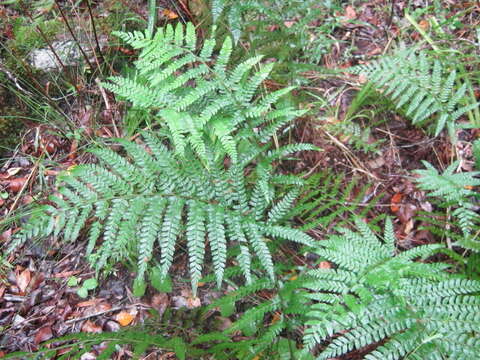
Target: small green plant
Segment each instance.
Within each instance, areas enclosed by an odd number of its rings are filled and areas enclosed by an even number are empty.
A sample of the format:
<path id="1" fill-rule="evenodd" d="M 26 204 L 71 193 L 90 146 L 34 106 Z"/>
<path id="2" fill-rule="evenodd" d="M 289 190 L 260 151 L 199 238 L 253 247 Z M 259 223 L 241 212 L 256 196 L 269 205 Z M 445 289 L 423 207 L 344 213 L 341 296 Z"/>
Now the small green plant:
<path id="1" fill-rule="evenodd" d="M 438 60 L 431 60 L 424 51 L 418 54 L 412 50 L 399 50 L 394 55 L 382 57 L 380 60 L 350 68 L 351 73 L 366 76 L 367 80 L 375 85 L 386 96 L 394 102 L 397 108 L 405 109 L 405 115 L 411 119 L 413 124 L 423 124 L 434 121 L 434 133 L 436 137 L 446 126 L 452 139 L 455 139 L 455 121 L 469 111 L 478 107 L 478 103 L 463 104 L 468 85 L 464 83 L 456 88 L 456 84 L 459 80 L 455 69 L 450 66 L 443 64 Z"/>
<path id="2" fill-rule="evenodd" d="M 18 352 L 6 355 L 4 359 L 66 359 L 81 358 L 83 354 L 93 351 L 101 344 L 107 344 L 106 348 L 103 349 L 97 359 L 111 359 L 118 350 L 118 346 L 131 345 L 133 358 L 138 358 L 147 350 L 151 348 L 159 348 L 168 350 L 174 352 L 178 359 L 185 360 L 187 350 L 194 355 L 202 354 L 202 351 L 189 350 L 184 341 L 179 337 L 168 338 L 162 335 L 155 334 L 151 331 L 147 332 L 140 329 L 130 329 L 112 333 L 110 332 L 102 333 L 75 333 L 44 342 L 39 350 L 34 352 Z M 60 356 L 57 352 L 62 351 Z"/>
<path id="3" fill-rule="evenodd" d="M 78 288 L 77 293 L 81 298 L 85 298 L 88 296 L 88 292 L 97 288 L 98 284 L 97 280 L 94 278 L 90 278 L 83 281 L 81 286 Z M 68 279 L 67 285 L 71 287 L 73 287 L 78 286 L 81 282 L 81 280 L 74 276 L 73 276 Z"/>
<path id="4" fill-rule="evenodd" d="M 447 357 L 454 359 L 474 359 L 480 351 L 480 329 L 478 320 L 480 316 L 480 282 L 447 272 L 451 265 L 444 263 L 431 263 L 419 261 L 442 251 L 443 247 L 438 244 L 420 246 L 397 254 L 395 244 L 396 240 L 391 222 L 387 220 L 383 242 L 362 221 L 357 220 L 358 233 L 344 228 L 340 234 L 322 242 L 316 252 L 321 258 L 334 263 L 334 268 L 309 270 L 306 275 L 313 278 L 306 288 L 310 291 L 304 296 L 312 301 L 309 312 L 304 337 L 305 352 L 320 349 L 317 359 L 329 359 L 347 354 L 354 350 L 365 351 L 365 359 L 403 359 L 407 357 L 422 359 L 438 359 Z"/>

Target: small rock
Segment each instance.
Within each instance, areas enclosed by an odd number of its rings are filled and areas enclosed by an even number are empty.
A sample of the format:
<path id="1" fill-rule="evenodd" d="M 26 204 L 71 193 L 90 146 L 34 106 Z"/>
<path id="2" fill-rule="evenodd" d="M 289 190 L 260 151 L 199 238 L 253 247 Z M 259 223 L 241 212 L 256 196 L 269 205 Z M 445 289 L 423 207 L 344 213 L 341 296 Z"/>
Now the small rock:
<path id="1" fill-rule="evenodd" d="M 88 352 L 86 353 L 84 353 L 80 358 L 80 360 L 96 360 L 97 358 L 97 357 L 94 353 Z"/>
<path id="2" fill-rule="evenodd" d="M 25 318 L 17 314 L 16 314 L 13 320 L 13 326 L 16 326 L 22 324 L 24 321 L 25 323 Z"/>
<path id="3" fill-rule="evenodd" d="M 61 65 L 56 56 L 56 54 L 63 64 L 67 66 L 75 65 L 81 57 L 80 51 L 74 41 L 69 40 L 67 41 L 56 41 L 52 43 L 52 47 L 55 52 L 55 54 L 50 48 L 38 49 L 32 51 L 29 56 L 31 65 L 35 68 L 42 71 L 49 71 L 61 68 Z"/>
<path id="4" fill-rule="evenodd" d="M 116 321 L 110 320 L 104 324 L 104 330 L 110 332 L 116 332 L 120 330 L 120 326 Z"/>

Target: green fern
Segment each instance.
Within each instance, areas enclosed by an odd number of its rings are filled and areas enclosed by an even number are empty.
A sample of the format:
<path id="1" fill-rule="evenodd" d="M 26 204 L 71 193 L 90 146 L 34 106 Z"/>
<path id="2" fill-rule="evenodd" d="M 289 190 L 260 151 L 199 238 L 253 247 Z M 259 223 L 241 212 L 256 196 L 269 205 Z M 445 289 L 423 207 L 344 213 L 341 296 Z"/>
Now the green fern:
<path id="1" fill-rule="evenodd" d="M 286 73 L 290 73 L 298 65 L 296 61 L 306 61 L 310 63 L 319 63 L 322 57 L 335 42 L 328 37 L 338 24 L 334 21 L 327 21 L 319 26 L 319 20 L 341 8 L 329 3 L 322 4 L 315 0 L 250 0 L 244 1 L 222 0 L 211 0 L 211 11 L 214 24 L 220 27 L 225 27 L 236 43 L 243 37 L 247 40 L 253 52 L 263 54 L 269 57 L 273 57 L 281 61 L 280 67 L 284 67 Z"/>
<path id="2" fill-rule="evenodd" d="M 312 149 L 307 145 L 297 145 L 263 154 L 259 153 L 244 165 L 234 164 L 226 169 L 221 158 L 206 170 L 188 145 L 185 150 L 190 161 L 168 149 L 161 140 L 149 133 L 144 133 L 144 144 L 132 143 L 122 139 L 115 140 L 128 155 L 124 156 L 107 148 L 95 149 L 91 151 L 99 159 L 100 163 L 79 166 L 59 178 L 58 195 L 50 197 L 50 204 L 39 209 L 15 237 L 12 248 L 34 237 L 62 236 L 65 241 L 74 241 L 89 222 L 87 254 L 92 265 L 98 272 L 116 263 L 133 257 L 137 263 L 137 288 L 141 289 L 148 269 L 158 263 L 161 276 L 166 277 L 172 263 L 176 245 L 179 240 L 185 239 L 188 251 L 191 282 L 195 293 L 202 274 L 207 238 L 211 252 L 217 285 L 221 285 L 227 261 L 227 247 L 237 246 L 241 249 L 237 259 L 248 282 L 251 277 L 250 258 L 256 255 L 267 274 L 273 280 L 273 261 L 266 239 L 284 239 L 311 246 L 314 241 L 304 233 L 287 225 L 280 215 L 285 213 L 294 201 L 294 193 L 288 193 L 278 198 L 271 163 L 285 152 Z M 257 172 L 261 169 L 262 180 L 253 186 L 246 182 L 244 173 L 246 166 L 253 167 L 252 160 L 258 163 Z M 154 250 L 157 245 L 161 251 L 158 259 Z M 268 191 L 268 197 L 264 196 L 262 189 Z M 94 249 L 101 238 L 100 246 Z"/>
<path id="3" fill-rule="evenodd" d="M 436 137 L 447 126 L 452 140 L 455 136 L 455 123 L 457 119 L 467 112 L 477 107 L 479 103 L 463 105 L 464 98 L 467 88 L 466 82 L 455 90 L 455 84 L 459 82 L 455 70 L 449 69 L 438 60 L 430 60 L 425 53 L 421 52 L 417 55 L 413 50 L 402 50 L 391 56 L 387 56 L 371 63 L 350 68 L 349 72 L 367 77 L 368 81 L 383 91 L 383 94 L 395 102 L 397 108 L 405 108 L 405 115 L 411 119 L 413 124 L 423 124 L 434 118 L 435 126 L 434 132 Z"/>
<path id="4" fill-rule="evenodd" d="M 311 291 L 304 296 L 314 302 L 308 314 L 307 328 L 304 335 L 305 352 L 314 350 L 316 346 L 323 345 L 317 359 L 330 359 L 361 349 L 366 352 L 365 359 L 402 359 L 410 356 L 421 359 L 473 359 L 480 353 L 480 329 L 479 325 L 480 309 L 480 282 L 466 279 L 446 272 L 450 265 L 441 263 L 427 263 L 412 261 L 418 258 L 425 259 L 442 249 L 441 245 L 425 245 L 397 254 L 395 247 L 395 237 L 391 221 L 387 222 L 383 243 L 376 237 L 365 223 L 357 221 L 359 232 L 344 229 L 341 234 L 322 242 L 317 254 L 322 258 L 336 264 L 336 268 L 311 270 L 307 273 L 314 279 L 305 287 Z M 375 346 L 367 350 L 366 345 Z"/>
<path id="5" fill-rule="evenodd" d="M 285 218 L 298 218 L 304 225 L 300 228 L 304 231 L 315 229 L 326 233 L 335 226 L 341 226 L 349 222 L 353 214 L 363 218 L 371 214 L 381 197 L 366 193 L 370 185 L 360 186 L 358 182 L 358 178 L 346 179 L 344 174 L 324 171 L 312 175 L 306 180 L 302 188 L 302 192 L 295 206 L 288 214 Z M 383 216 L 378 216 L 373 221 L 377 222 L 383 218 Z"/>
<path id="6" fill-rule="evenodd" d="M 218 309 L 223 317 L 229 317 L 234 319 L 232 325 L 221 333 L 204 334 L 193 340 L 193 344 L 197 344 L 207 348 L 208 353 L 213 355 L 215 359 L 255 359 L 259 356 L 277 359 L 299 359 L 300 352 L 297 348 L 296 339 L 290 338 L 296 330 L 299 334 L 303 316 L 308 309 L 304 306 L 306 301 L 300 296 L 305 280 L 303 276 L 291 278 L 291 274 L 281 273 L 292 267 L 285 264 L 278 264 L 274 267 L 278 278 L 284 278 L 283 280 L 274 282 L 266 278 L 258 278 L 250 284 L 241 286 L 237 289 L 216 300 L 205 309 L 205 314 Z M 229 337 L 239 332 L 246 338 L 238 341 L 231 341 Z M 237 318 L 237 307 L 245 307 L 247 304 L 247 309 Z M 222 335 L 228 340 L 217 342 L 218 338 L 213 334 Z M 308 355 L 301 359 L 312 359 Z"/>
<path id="7" fill-rule="evenodd" d="M 207 39 L 198 51 L 194 26 L 189 22 L 185 27 L 179 23 L 175 29 L 170 25 L 158 30 L 153 38 L 149 32 L 114 33 L 134 48 L 142 50 L 135 65 L 137 74 L 132 78 L 113 77 L 103 86 L 131 102 L 134 108 L 153 110 L 157 119 L 168 128 L 177 154 L 184 155 L 187 145 L 191 146 L 207 166 L 210 160 L 207 151 L 211 143 L 215 145 L 214 160 L 224 156 L 220 150 L 229 155 L 233 162 L 237 162 L 239 155 L 238 145 L 247 138 L 252 142 L 267 143 L 280 127 L 304 113 L 291 107 L 279 107 L 273 111 L 273 106 L 282 97 L 292 91 L 291 87 L 272 92 L 262 97 L 257 97 L 258 89 L 271 72 L 273 64 L 262 64 L 260 55 L 232 67 L 228 65 L 233 48 L 232 41 L 228 36 L 224 41 L 218 53 L 213 53 L 217 42 L 212 38 Z"/>
<path id="8" fill-rule="evenodd" d="M 168 338 L 162 335 L 154 334 L 138 329 L 130 329 L 117 332 L 95 333 L 81 333 L 71 334 L 44 342 L 39 350 L 32 352 L 17 352 L 5 355 L 5 359 L 79 359 L 86 353 L 93 352 L 100 347 L 100 343 L 106 346 L 100 352 L 96 359 L 101 360 L 105 360 L 112 359 L 119 346 L 131 346 L 133 359 L 138 359 L 150 348 L 170 350 L 174 352 L 179 359 L 184 359 L 187 352 L 193 355 L 198 356 L 203 353 L 197 349 L 191 348 L 179 337 Z M 60 350 L 62 351 L 61 355 L 57 355 Z"/>
<path id="9" fill-rule="evenodd" d="M 478 252 L 480 252 L 480 242 L 475 238 L 479 235 L 475 233 L 479 230 L 480 218 L 476 211 L 475 201 L 480 197 L 479 193 L 473 189 L 480 185 L 480 180 L 478 176 L 480 172 L 476 171 L 460 173 L 454 173 L 459 164 L 458 161 L 453 163 L 441 174 L 430 164 L 424 161 L 423 163 L 427 169 L 415 171 L 421 177 L 417 179 L 420 189 L 428 191 L 428 196 L 437 198 L 441 200 L 440 206 L 443 208 L 453 207 L 452 215 L 463 234 L 463 238 L 457 244 L 465 248 Z"/>

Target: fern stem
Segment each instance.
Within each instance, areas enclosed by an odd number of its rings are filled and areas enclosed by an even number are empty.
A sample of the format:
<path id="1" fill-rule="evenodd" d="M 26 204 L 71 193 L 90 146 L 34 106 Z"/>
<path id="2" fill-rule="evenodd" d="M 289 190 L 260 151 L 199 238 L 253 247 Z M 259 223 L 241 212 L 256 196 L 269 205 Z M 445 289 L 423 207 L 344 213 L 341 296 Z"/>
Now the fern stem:
<path id="1" fill-rule="evenodd" d="M 439 49 L 435 44 L 434 42 L 421 26 L 418 23 L 407 11 L 405 14 L 405 16 L 407 19 L 423 37 L 432 47 L 435 51 L 439 51 Z"/>
<path id="2" fill-rule="evenodd" d="M 151 37 L 152 36 L 154 35 L 154 28 L 156 24 L 157 20 L 157 7 L 156 0 L 149 0 L 148 5 L 148 21 L 147 30 Z"/>

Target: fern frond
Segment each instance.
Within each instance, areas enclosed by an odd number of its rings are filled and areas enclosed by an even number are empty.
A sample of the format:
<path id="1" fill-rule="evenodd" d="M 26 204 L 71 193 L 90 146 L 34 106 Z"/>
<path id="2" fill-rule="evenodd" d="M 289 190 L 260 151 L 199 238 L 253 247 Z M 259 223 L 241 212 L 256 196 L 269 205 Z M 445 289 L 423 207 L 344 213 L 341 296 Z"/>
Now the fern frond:
<path id="1" fill-rule="evenodd" d="M 383 91 L 384 95 L 391 98 L 396 104 L 397 108 L 405 107 L 405 114 L 412 120 L 413 124 L 421 124 L 426 122 L 435 115 L 434 133 L 436 137 L 446 127 L 453 128 L 456 120 L 462 115 L 474 108 L 478 107 L 478 103 L 465 106 L 462 105 L 466 89 L 466 84 L 461 85 L 456 91 L 457 73 L 446 68 L 439 60 L 430 61 L 424 53 L 417 54 L 411 50 L 402 50 L 391 56 L 384 57 L 380 60 L 370 64 L 357 66 L 350 69 L 351 73 L 364 75 L 378 88 Z"/>
<path id="2" fill-rule="evenodd" d="M 345 355 L 356 349 L 379 343 L 365 358 L 372 359 L 400 359 L 413 352 L 438 356 L 447 348 L 441 341 L 447 337 L 451 342 L 448 348 L 460 348 L 464 337 L 477 338 L 480 334 L 476 319 L 479 313 L 477 294 L 480 288 L 480 282 L 449 273 L 434 264 L 415 262 L 416 255 L 431 256 L 441 246 L 425 247 L 404 256 L 393 253 L 395 238 L 391 223 L 387 222 L 384 245 L 363 222 L 357 221 L 360 232 L 343 230 L 341 236 L 333 236 L 328 240 L 320 242 L 317 252 L 321 257 L 336 264 L 338 269 L 316 269 L 308 272 L 312 279 L 303 284 L 310 292 L 303 295 L 306 300 L 315 302 L 310 306 L 304 340 L 305 349 L 313 350 L 319 344 L 326 345 L 317 358 L 326 359 Z M 362 266 L 356 259 L 361 258 Z"/>
<path id="3" fill-rule="evenodd" d="M 261 85 L 271 72 L 273 64 L 261 64 L 262 56 L 253 57 L 235 66 L 229 64 L 233 48 L 231 39 L 227 37 L 224 41 L 216 58 L 213 51 L 216 45 L 215 38 L 206 39 L 198 54 L 193 24 L 182 25 L 180 22 L 174 30 L 171 24 L 158 30 L 152 40 L 144 33 L 114 33 L 122 39 L 142 50 L 136 65 L 136 75 L 130 78 L 113 77 L 103 86 L 129 102 L 135 107 L 147 110 L 156 110 L 157 117 L 162 123 L 167 125 L 178 153 L 183 154 L 187 143 L 191 144 L 194 151 L 203 159 L 204 165 L 208 168 L 206 149 L 213 143 L 230 156 L 233 162 L 237 162 L 239 142 L 245 140 L 256 145 L 258 141 L 267 142 L 283 126 L 301 113 L 290 107 L 274 112 L 271 108 L 280 98 L 290 92 L 292 88 L 274 92 L 271 96 L 256 98 Z M 251 131 L 251 124 L 246 122 L 247 117 L 257 124 L 272 122 L 259 134 Z M 248 136 L 234 136 L 240 133 L 248 133 Z M 214 8 L 222 9 L 219 2 Z"/>
<path id="4" fill-rule="evenodd" d="M 226 169 L 221 158 L 206 169 L 200 157 L 194 155 L 191 144 L 186 143 L 184 156 L 164 145 L 164 138 L 157 138 L 150 133 L 145 133 L 143 146 L 140 137 L 135 144 L 122 139 L 114 140 L 123 151 L 124 155 L 107 148 L 95 149 L 91 151 L 101 161 L 96 165 L 78 166 L 75 170 L 59 177 L 59 195 L 51 198 L 51 205 L 42 207 L 15 237 L 12 245 L 18 245 L 33 237 L 62 236 L 65 240 L 74 241 L 89 222 L 87 253 L 90 262 L 98 272 L 112 267 L 119 260 L 137 264 L 137 285 L 144 283 L 144 276 L 157 257 L 155 243 L 159 247 L 160 277 L 165 278 L 172 264 L 177 242 L 184 240 L 188 251 L 189 264 L 192 287 L 195 292 L 202 275 L 207 240 L 210 245 L 214 274 L 219 287 L 223 280 L 229 248 L 238 248 L 237 260 L 248 283 L 252 280 L 252 259 L 257 258 L 261 266 L 273 281 L 274 275 L 273 259 L 268 244 L 275 241 L 287 240 L 309 245 L 314 241 L 306 234 L 289 226 L 283 216 L 293 204 L 293 195 L 288 195 L 281 200 L 269 211 L 268 206 L 260 204 L 264 199 L 255 195 L 255 186 L 246 178 L 243 167 L 236 163 Z M 265 179 L 266 186 L 273 191 L 271 197 L 276 198 L 276 184 L 268 182 L 274 177 L 268 175 Z M 261 163 L 268 163 L 268 159 L 260 159 Z M 302 183 L 289 178 L 290 183 Z M 268 170 L 273 172 L 273 166 L 267 166 Z M 207 160 L 211 150 L 204 155 Z"/>
<path id="5" fill-rule="evenodd" d="M 451 214 L 456 218 L 458 226 L 463 234 L 464 238 L 460 244 L 464 244 L 470 249 L 475 250 L 477 241 L 471 238 L 471 235 L 478 226 L 480 219 L 479 215 L 474 210 L 474 201 L 479 198 L 479 194 L 472 189 L 480 185 L 479 172 L 453 173 L 458 166 L 458 162 L 453 163 L 441 174 L 429 163 L 423 162 L 427 170 L 415 170 L 421 177 L 417 179 L 420 189 L 428 191 L 429 196 L 441 199 L 440 207 L 446 207 L 453 206 L 457 208 Z"/>

